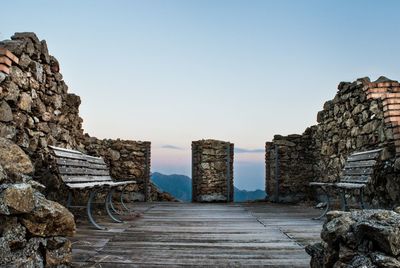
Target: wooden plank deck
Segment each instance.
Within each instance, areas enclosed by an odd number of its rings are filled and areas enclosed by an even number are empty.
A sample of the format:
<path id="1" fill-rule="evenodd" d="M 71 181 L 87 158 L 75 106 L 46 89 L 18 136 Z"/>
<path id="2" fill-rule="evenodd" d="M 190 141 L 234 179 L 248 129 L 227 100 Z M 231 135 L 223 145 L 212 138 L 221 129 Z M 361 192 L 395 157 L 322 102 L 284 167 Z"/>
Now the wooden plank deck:
<path id="1" fill-rule="evenodd" d="M 106 231 L 93 230 L 87 223 L 78 224 L 77 235 L 72 238 L 73 244 L 73 259 L 75 267 L 211 267 L 241 267 L 245 266 L 262 267 L 309 267 L 309 257 L 304 250 L 305 245 L 319 240 L 322 221 L 314 221 L 309 218 L 319 215 L 320 211 L 302 206 L 293 206 L 263 203 L 225 204 L 162 203 L 161 203 L 135 203 L 135 209 L 142 212 L 142 216 L 138 218 L 125 218 L 126 224 L 111 223 L 106 217 L 100 221 L 110 229 Z"/>

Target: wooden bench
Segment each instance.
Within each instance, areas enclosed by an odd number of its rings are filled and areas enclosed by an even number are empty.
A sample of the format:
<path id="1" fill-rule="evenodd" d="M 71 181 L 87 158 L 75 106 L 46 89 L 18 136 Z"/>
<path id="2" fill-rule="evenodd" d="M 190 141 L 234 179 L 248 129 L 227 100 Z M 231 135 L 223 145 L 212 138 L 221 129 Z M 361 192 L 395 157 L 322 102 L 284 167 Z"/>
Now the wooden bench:
<path id="1" fill-rule="evenodd" d="M 324 193 L 326 198 L 326 205 L 325 209 L 321 215 L 314 219 L 320 219 L 326 215 L 330 207 L 330 198 L 329 196 L 331 188 L 339 189 L 342 202 L 341 202 L 343 210 L 348 211 L 348 204 L 346 198 L 346 193 L 350 192 L 354 195 L 358 190 L 359 194 L 359 198 L 360 206 L 363 210 L 365 207 L 363 199 L 363 189 L 371 180 L 378 162 L 382 149 L 378 149 L 374 150 L 357 152 L 350 155 L 346 161 L 341 175 L 338 182 L 333 183 L 311 182 L 310 185 L 313 186 L 320 187 Z"/>
<path id="2" fill-rule="evenodd" d="M 113 204 L 113 196 L 114 192 L 118 186 L 122 186 L 121 201 L 123 208 L 129 211 L 128 207 L 124 204 L 124 191 L 126 186 L 137 183 L 134 180 L 116 181 L 111 178 L 109 170 L 103 158 L 90 156 L 74 150 L 67 149 L 51 146 L 49 146 L 51 152 L 60 177 L 67 187 L 68 189 L 68 197 L 67 206 L 68 208 L 81 207 L 72 205 L 73 191 L 89 191 L 89 197 L 86 206 L 85 206 L 89 220 L 97 229 L 106 229 L 99 225 L 94 219 L 92 213 L 92 203 L 95 198 L 97 193 L 106 191 L 105 206 L 107 213 L 114 222 L 122 222 L 115 214 L 119 214 L 118 213 Z"/>

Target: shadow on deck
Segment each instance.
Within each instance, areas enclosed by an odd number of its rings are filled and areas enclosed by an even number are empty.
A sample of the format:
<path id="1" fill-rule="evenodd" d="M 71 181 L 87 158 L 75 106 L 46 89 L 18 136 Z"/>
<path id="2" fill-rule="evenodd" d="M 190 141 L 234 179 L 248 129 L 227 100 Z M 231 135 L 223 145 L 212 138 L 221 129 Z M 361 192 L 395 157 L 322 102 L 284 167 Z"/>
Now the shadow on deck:
<path id="1" fill-rule="evenodd" d="M 73 244 L 73 256 L 74 266 L 81 267 L 144 267 L 219 266 L 240 267 L 244 266 L 285 267 L 309 267 L 310 258 L 304 251 L 305 245 L 319 240 L 319 235 L 322 225 L 322 221 L 310 220 L 321 212 L 317 210 L 302 206 L 293 206 L 264 203 L 204 204 L 182 203 L 134 203 L 135 210 L 142 212 L 142 216 L 137 218 L 127 216 L 123 224 L 111 223 L 109 219 L 104 218 L 100 222 L 109 229 L 105 231 L 95 230 L 85 222 L 78 225 L 76 236 L 72 238 Z"/>

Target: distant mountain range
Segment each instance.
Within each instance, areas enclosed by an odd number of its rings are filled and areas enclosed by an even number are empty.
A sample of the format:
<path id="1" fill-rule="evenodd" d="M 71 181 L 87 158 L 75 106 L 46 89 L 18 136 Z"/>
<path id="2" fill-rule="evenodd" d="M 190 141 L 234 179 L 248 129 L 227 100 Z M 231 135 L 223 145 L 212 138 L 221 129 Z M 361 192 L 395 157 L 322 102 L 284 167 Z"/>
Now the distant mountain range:
<path id="1" fill-rule="evenodd" d="M 179 200 L 186 202 L 190 202 L 192 195 L 192 185 L 191 178 L 187 176 L 183 175 L 175 175 L 177 174 L 170 175 L 166 175 L 156 172 L 151 174 L 151 179 L 155 185 L 161 189 L 161 190 L 169 193 Z M 251 191 L 241 190 L 235 187 L 234 190 L 234 202 L 242 202 L 247 201 L 265 199 L 265 191 L 259 190 Z"/>

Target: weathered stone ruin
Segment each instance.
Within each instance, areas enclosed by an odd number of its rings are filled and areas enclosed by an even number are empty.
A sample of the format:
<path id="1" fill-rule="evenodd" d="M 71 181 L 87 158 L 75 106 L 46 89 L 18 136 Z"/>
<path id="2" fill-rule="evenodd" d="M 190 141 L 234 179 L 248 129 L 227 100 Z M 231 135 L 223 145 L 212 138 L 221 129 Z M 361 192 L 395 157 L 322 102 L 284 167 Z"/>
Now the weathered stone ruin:
<path id="1" fill-rule="evenodd" d="M 394 211 L 384 210 L 366 210 L 364 211 L 343 212 L 335 211 L 329 212 L 321 234 L 322 242 L 307 246 L 306 250 L 312 257 L 310 264 L 311 268 L 330 267 L 351 267 L 349 268 L 366 267 L 370 268 L 377 267 L 400 267 L 400 214 Z"/>
<path id="2" fill-rule="evenodd" d="M 266 142 L 266 188 L 268 191 L 269 199 L 278 202 L 298 202 L 308 197 L 310 193 L 310 188 L 307 183 L 309 178 L 313 178 L 313 151 L 311 129 L 307 129 L 303 135 L 290 135 L 286 137 L 276 135 L 273 142 Z"/>
<path id="3" fill-rule="evenodd" d="M 124 140 L 116 139 L 118 140 L 105 139 L 101 140 L 86 134 L 83 142 L 85 150 L 89 154 L 103 157 L 110 170 L 111 176 L 116 179 L 125 180 L 133 179 L 137 181 L 137 184 L 128 186 L 130 191 L 132 192 L 132 197 L 134 201 L 177 201 L 169 193 L 159 191 L 150 181 L 151 143 L 139 141 Z"/>
<path id="4" fill-rule="evenodd" d="M 234 146 L 232 143 L 228 142 L 213 140 L 192 141 L 192 198 L 193 202 L 232 202 L 234 190 L 233 181 L 233 166 Z"/>
<path id="5" fill-rule="evenodd" d="M 0 138 L 0 266 L 11 265 L 10 267 L 30 267 L 57 266 L 67 264 L 72 260 L 71 243 L 66 237 L 74 235 L 75 229 L 75 225 L 74 216 L 64 207 L 58 203 L 47 199 L 40 191 L 45 187 L 30 177 L 34 172 L 34 168 L 30 159 L 20 147 L 10 140 L 5 138 Z"/>
<path id="6" fill-rule="evenodd" d="M 316 194 L 307 184 L 312 181 L 333 182 L 337 180 L 347 156 L 356 151 L 361 151 L 370 149 L 383 148 L 381 159 L 382 166 L 378 168 L 378 172 L 371 183 L 366 187 L 365 192 L 367 199 L 372 206 L 381 207 L 385 206 L 392 207 L 400 202 L 399 187 L 400 178 L 398 170 L 399 162 L 396 158 L 400 151 L 399 140 L 400 83 L 382 77 L 373 83 L 367 78 L 361 78 L 351 83 L 341 82 L 338 87 L 338 92 L 334 99 L 325 103 L 324 108 L 317 116 L 318 124 L 309 128 L 301 135 L 275 136 L 273 142 L 266 142 L 266 190 L 271 200 L 288 201 L 311 200 L 315 198 Z M 277 149 L 278 159 L 278 173 L 276 172 L 275 149 Z"/>
<path id="7" fill-rule="evenodd" d="M 52 167 L 47 146 L 51 145 L 73 149 L 105 158 L 115 179 L 138 179 L 138 185 L 130 189 L 134 194 L 133 198 L 140 200 L 174 200 L 166 193 L 162 193 L 150 183 L 150 142 L 112 140 L 99 140 L 84 134 L 82 127 L 82 120 L 79 115 L 80 97 L 68 92 L 68 88 L 63 79 L 58 61 L 48 53 L 46 41 L 40 41 L 34 33 L 16 33 L 10 40 L 0 41 L 0 196 L 0 266 L 7 264 L 37 267 L 67 264 L 71 259 L 71 244 L 65 237 L 73 235 L 75 228 L 74 217 L 69 211 L 55 201 L 66 203 L 66 193 L 64 184 Z"/>

